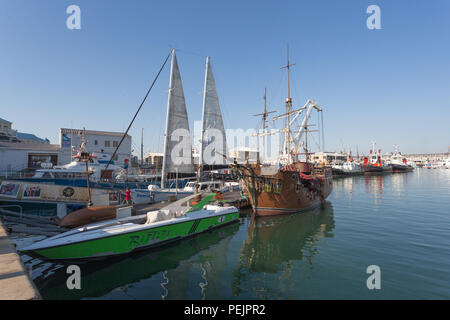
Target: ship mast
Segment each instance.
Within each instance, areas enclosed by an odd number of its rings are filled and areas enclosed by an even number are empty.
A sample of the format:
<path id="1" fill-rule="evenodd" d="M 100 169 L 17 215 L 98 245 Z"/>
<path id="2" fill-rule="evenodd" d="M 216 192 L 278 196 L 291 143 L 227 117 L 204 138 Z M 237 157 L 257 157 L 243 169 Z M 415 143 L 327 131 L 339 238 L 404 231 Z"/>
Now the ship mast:
<path id="1" fill-rule="evenodd" d="M 262 136 L 263 140 L 262 142 L 263 146 L 262 145 L 262 150 L 263 158 L 262 156 L 263 161 L 262 161 L 264 164 L 265 146 L 265 140 L 267 125 L 266 126 L 268 115 L 277 111 L 267 111 L 266 102 L 267 99 L 266 94 L 267 91 L 265 87 L 264 92 L 264 112 L 253 116 L 262 116 L 262 134 L 259 134 L 259 129 L 258 127 L 258 132 L 256 135 L 257 137 Z M 258 148 L 259 146 L 259 141 L 258 143 Z"/>
<path id="2" fill-rule="evenodd" d="M 287 42 L 287 64 L 284 66 L 280 68 L 283 69 L 287 69 L 288 86 L 288 90 L 287 97 L 285 100 L 286 112 L 287 116 L 286 121 L 286 125 L 284 130 L 285 132 L 284 147 L 284 151 L 286 157 L 287 155 L 287 162 L 291 164 L 291 148 L 290 125 L 290 112 L 292 108 L 292 99 L 290 96 L 290 67 L 295 65 L 295 63 L 291 64 L 290 65 L 289 58 L 289 47 Z"/>

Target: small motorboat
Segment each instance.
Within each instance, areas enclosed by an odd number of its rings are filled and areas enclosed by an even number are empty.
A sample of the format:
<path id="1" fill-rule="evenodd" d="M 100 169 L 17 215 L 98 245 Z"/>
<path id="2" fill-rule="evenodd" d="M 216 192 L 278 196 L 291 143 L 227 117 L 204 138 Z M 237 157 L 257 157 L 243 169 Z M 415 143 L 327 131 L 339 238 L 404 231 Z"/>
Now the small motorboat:
<path id="1" fill-rule="evenodd" d="M 215 193 L 203 194 L 204 198 L 200 200 L 199 193 L 172 203 L 160 210 L 151 211 L 146 214 L 115 219 L 88 225 L 57 235 L 35 243 L 20 250 L 23 253 L 44 260 L 75 261 L 104 258 L 119 255 L 127 254 L 136 250 L 155 247 L 159 246 L 191 236 L 238 221 L 239 216 L 238 209 L 221 201 Z"/>

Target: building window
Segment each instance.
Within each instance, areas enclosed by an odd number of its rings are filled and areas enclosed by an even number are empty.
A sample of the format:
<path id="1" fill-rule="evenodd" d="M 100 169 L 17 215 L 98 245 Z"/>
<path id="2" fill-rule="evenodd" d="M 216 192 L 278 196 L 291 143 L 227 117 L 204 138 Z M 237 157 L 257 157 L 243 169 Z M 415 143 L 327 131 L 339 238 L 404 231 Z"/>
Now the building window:
<path id="1" fill-rule="evenodd" d="M 113 147 L 118 147 L 118 141 L 113 141 Z"/>
<path id="2" fill-rule="evenodd" d="M 28 154 L 28 168 L 33 169 L 40 169 L 51 164 L 50 168 L 51 167 L 55 165 L 57 165 L 58 156 L 53 154 Z"/>
<path id="3" fill-rule="evenodd" d="M 106 140 L 105 143 L 105 147 L 110 147 L 110 141 Z"/>
<path id="4" fill-rule="evenodd" d="M 98 140 L 95 140 L 94 143 L 96 145 L 98 145 Z"/>

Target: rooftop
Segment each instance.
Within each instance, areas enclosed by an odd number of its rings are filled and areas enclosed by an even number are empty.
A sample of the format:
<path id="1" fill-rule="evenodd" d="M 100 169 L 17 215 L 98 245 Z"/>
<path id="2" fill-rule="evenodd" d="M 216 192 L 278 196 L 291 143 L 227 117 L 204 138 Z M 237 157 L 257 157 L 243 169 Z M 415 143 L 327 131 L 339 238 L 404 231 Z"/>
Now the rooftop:
<path id="1" fill-rule="evenodd" d="M 11 122 L 2 118 L 0 118 L 0 122 L 6 122 L 11 123 Z"/>
<path id="2" fill-rule="evenodd" d="M 45 143 L 49 140 L 47 140 L 40 138 L 33 134 L 20 132 L 17 132 L 17 137 L 20 139 L 30 140 L 34 140 L 40 142 Z"/>
<path id="3" fill-rule="evenodd" d="M 54 144 L 34 143 L 12 142 L 6 142 L 0 141 L 0 150 L 5 149 L 27 150 L 40 151 L 52 151 L 56 152 L 60 150 L 60 146 Z"/>
<path id="4" fill-rule="evenodd" d="M 122 137 L 124 133 L 122 132 L 113 132 L 103 131 L 89 130 L 75 129 L 61 128 L 60 131 L 63 134 L 79 134 L 80 132 L 84 132 L 85 134 L 110 136 L 115 136 Z M 127 134 L 127 138 L 131 138 L 131 136 Z"/>

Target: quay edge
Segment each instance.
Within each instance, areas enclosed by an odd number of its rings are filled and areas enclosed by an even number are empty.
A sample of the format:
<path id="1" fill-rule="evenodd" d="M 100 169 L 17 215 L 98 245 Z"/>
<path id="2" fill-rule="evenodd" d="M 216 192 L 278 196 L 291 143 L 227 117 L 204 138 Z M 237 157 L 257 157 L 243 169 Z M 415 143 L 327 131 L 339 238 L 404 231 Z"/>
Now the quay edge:
<path id="1" fill-rule="evenodd" d="M 41 297 L 38 291 L 29 277 L 28 272 L 16 251 L 14 244 L 9 237 L 0 219 L 0 300 L 41 300 Z"/>

